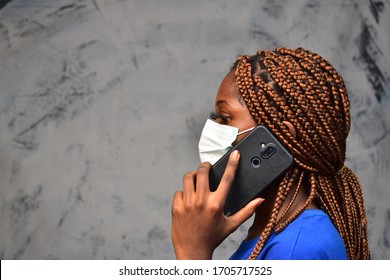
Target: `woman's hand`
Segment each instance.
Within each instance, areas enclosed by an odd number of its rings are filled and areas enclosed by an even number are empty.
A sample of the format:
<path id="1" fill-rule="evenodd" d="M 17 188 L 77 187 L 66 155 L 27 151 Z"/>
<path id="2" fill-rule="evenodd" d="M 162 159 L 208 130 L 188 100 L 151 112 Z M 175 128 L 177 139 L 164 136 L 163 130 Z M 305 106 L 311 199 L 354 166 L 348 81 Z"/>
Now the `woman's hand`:
<path id="1" fill-rule="evenodd" d="M 263 200 L 259 198 L 252 201 L 237 213 L 229 217 L 224 215 L 224 205 L 229 191 L 235 176 L 240 156 L 238 151 L 234 151 L 230 156 L 226 169 L 219 185 L 215 192 L 211 192 L 209 188 L 209 175 L 211 164 L 206 162 L 200 165 L 197 171 L 190 172 L 184 175 L 183 182 L 183 191 L 177 191 L 174 196 L 172 204 L 172 226 L 171 231 L 172 239 L 177 259 L 211 259 L 215 248 L 229 235 L 233 232 L 245 221 L 252 215 L 257 207 Z"/>

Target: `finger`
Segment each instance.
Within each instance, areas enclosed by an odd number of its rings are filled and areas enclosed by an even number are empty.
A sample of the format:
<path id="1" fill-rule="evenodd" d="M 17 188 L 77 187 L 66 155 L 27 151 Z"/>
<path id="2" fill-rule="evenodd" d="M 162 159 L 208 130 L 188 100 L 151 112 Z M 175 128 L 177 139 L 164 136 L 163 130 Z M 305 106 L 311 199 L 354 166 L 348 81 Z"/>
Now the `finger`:
<path id="1" fill-rule="evenodd" d="M 175 215 L 180 212 L 183 201 L 183 192 L 181 191 L 176 191 L 173 196 L 171 210 L 172 216 Z"/>
<path id="2" fill-rule="evenodd" d="M 252 216 L 255 211 L 257 208 L 264 200 L 263 198 L 256 198 L 250 202 L 243 208 L 239 211 L 230 217 L 229 218 L 232 227 L 231 229 L 232 231 L 236 230 L 239 226 Z"/>
<path id="3" fill-rule="evenodd" d="M 183 199 L 184 203 L 188 206 L 189 203 L 191 203 L 193 197 L 195 192 L 195 184 L 196 172 L 194 171 L 186 173 L 183 177 Z"/>
<path id="4" fill-rule="evenodd" d="M 228 162 L 221 180 L 216 192 L 218 192 L 221 197 L 222 201 L 226 201 L 227 196 L 231 186 L 234 180 L 236 171 L 238 167 L 240 155 L 238 150 L 235 150 L 230 154 Z"/>
<path id="5" fill-rule="evenodd" d="M 196 194 L 197 200 L 203 200 L 205 194 L 209 192 L 210 191 L 209 186 L 209 175 L 211 167 L 211 164 L 208 162 L 204 162 L 202 163 L 201 163 L 197 171 L 196 184 Z"/>

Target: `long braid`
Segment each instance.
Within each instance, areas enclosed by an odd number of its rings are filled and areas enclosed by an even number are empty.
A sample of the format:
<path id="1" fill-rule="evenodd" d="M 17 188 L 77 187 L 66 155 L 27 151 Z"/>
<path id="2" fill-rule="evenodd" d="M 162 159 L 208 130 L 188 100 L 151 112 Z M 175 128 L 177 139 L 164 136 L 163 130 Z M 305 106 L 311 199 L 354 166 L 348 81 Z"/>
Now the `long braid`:
<path id="1" fill-rule="evenodd" d="M 240 93 L 255 121 L 268 127 L 276 136 L 292 153 L 295 161 L 294 167 L 286 174 L 279 186 L 270 218 L 249 258 L 254 260 L 259 254 L 272 231 L 280 232 L 300 214 L 315 198 L 322 209 L 327 212 L 342 238 L 346 248 L 349 259 L 370 259 L 368 244 L 366 215 L 361 187 L 355 174 L 348 168 L 344 166 L 346 145 L 346 141 L 350 128 L 350 119 L 349 102 L 343 79 L 329 63 L 319 55 L 300 48 L 293 50 L 280 47 L 272 51 L 258 51 L 255 56 L 244 55 L 238 58 L 233 68 Z M 304 181 L 308 184 L 310 192 L 308 198 L 286 221 L 285 217 L 295 200 L 296 194 Z M 284 213 L 279 213 L 290 192 L 295 192 Z M 290 121 L 296 129 L 296 138 L 292 135 L 283 121 Z"/>
<path id="2" fill-rule="evenodd" d="M 280 210 L 285 200 L 287 195 L 292 188 L 296 180 L 297 176 L 299 176 L 299 172 L 297 169 L 293 169 L 286 174 L 288 175 L 284 177 L 280 185 L 272 211 L 269 221 L 260 237 L 259 241 L 256 245 L 254 249 L 248 259 L 255 259 L 260 252 L 266 240 L 277 223 L 277 217 Z"/>

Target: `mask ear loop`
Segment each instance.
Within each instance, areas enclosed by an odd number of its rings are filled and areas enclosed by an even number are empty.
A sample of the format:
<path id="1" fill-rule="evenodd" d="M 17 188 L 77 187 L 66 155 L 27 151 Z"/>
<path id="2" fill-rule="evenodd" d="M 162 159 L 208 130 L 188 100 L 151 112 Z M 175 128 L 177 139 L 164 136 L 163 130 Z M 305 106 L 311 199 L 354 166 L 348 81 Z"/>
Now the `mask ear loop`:
<path id="1" fill-rule="evenodd" d="M 254 127 L 247 129 L 241 132 L 237 133 L 237 137 L 238 136 L 245 133 L 253 130 L 254 129 L 256 128 Z"/>

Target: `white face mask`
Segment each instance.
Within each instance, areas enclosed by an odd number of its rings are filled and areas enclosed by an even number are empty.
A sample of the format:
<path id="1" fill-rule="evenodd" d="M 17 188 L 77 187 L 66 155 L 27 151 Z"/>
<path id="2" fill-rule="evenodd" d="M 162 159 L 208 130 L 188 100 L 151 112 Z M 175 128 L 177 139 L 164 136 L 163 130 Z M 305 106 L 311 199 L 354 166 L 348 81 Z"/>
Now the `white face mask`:
<path id="1" fill-rule="evenodd" d="M 232 143 L 236 140 L 237 136 L 252 130 L 254 129 L 254 127 L 246 130 L 239 133 L 238 128 L 226 125 L 223 125 L 208 119 L 203 129 L 200 139 L 198 147 L 199 147 L 199 154 L 201 162 L 209 162 L 212 164 L 216 163 L 222 156 L 232 148 Z"/>

